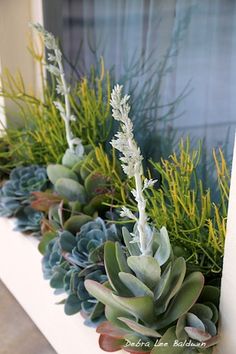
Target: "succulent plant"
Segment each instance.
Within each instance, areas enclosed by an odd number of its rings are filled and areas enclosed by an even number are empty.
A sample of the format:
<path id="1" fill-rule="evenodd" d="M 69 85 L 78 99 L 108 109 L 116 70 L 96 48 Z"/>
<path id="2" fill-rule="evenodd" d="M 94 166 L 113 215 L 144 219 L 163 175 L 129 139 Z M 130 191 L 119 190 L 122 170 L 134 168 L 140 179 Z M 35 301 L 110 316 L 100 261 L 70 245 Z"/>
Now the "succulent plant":
<path id="1" fill-rule="evenodd" d="M 115 225 L 106 226 L 104 222 L 100 217 L 95 220 L 87 223 L 82 226 L 79 233 L 75 237 L 61 236 L 60 240 L 60 244 L 63 251 L 68 252 L 67 259 L 72 263 L 84 268 L 94 264 L 103 264 L 104 246 L 105 242 L 109 240 L 119 240 L 116 229 Z"/>
<path id="2" fill-rule="evenodd" d="M 26 233 L 28 232 L 33 233 L 36 237 L 36 235 L 40 235 L 41 227 L 41 223 L 43 219 L 44 215 L 42 212 L 40 212 L 36 211 L 29 206 L 27 206 L 23 209 L 22 209 L 18 212 L 14 230 Z"/>
<path id="3" fill-rule="evenodd" d="M 47 245 L 51 239 L 58 236 L 61 231 L 68 231 L 73 234 L 76 234 L 80 229 L 82 225 L 89 221 L 94 220 L 91 216 L 78 212 L 73 208 L 68 203 L 49 193 L 37 193 L 37 199 L 31 204 L 36 210 L 44 212 L 46 216 L 42 221 L 41 232 L 42 230 L 42 237 L 39 244 L 39 251 L 44 255 Z"/>
<path id="4" fill-rule="evenodd" d="M 64 261 L 64 259 L 62 255 L 58 240 L 60 238 L 56 237 L 55 237 L 47 243 L 46 251 L 42 260 L 42 268 L 43 274 L 45 279 L 51 279 L 54 273 L 54 271 L 56 267 L 61 265 Z"/>
<path id="5" fill-rule="evenodd" d="M 47 177 L 46 170 L 45 168 L 35 165 L 25 167 L 18 167 L 12 170 L 10 174 L 9 180 L 5 182 L 0 192 L 0 215 L 9 217 L 14 216 L 23 209 L 30 204 L 31 193 L 37 191 L 42 191 L 46 190 L 49 186 L 49 181 Z"/>
<path id="6" fill-rule="evenodd" d="M 85 288 L 84 284 L 85 280 L 91 279 L 100 283 L 105 283 L 107 280 L 103 259 L 105 242 L 109 240 L 118 242 L 119 240 L 115 225 L 106 225 L 104 221 L 99 217 L 94 220 L 86 223 L 80 227 L 80 231 L 75 235 L 69 231 L 63 230 L 62 232 L 58 231 L 57 237 L 49 241 L 42 261 L 44 277 L 50 280 L 50 284 L 52 288 L 57 289 L 57 291 L 64 290 L 68 295 L 64 302 L 65 304 L 64 308 L 67 315 L 71 315 L 80 312 L 86 318 L 85 323 L 89 325 L 96 324 L 104 319 L 104 306 L 89 294 Z"/>
<path id="7" fill-rule="evenodd" d="M 18 167 L 12 170 L 8 181 L 4 183 L 0 191 L 0 215 L 8 217 L 15 216 L 17 220 L 15 230 L 23 232 L 32 232 L 35 234 L 39 234 L 43 217 L 43 213 L 35 210 L 29 206 L 33 198 L 32 193 L 39 191 L 45 191 L 50 185 L 46 172 L 46 168 L 36 165 L 25 167 Z"/>
<path id="8" fill-rule="evenodd" d="M 55 193 L 60 196 L 79 212 L 92 216 L 95 212 L 99 211 L 101 212 L 107 209 L 102 203 L 109 200 L 108 195 L 112 193 L 112 184 L 109 178 L 103 175 L 98 171 L 93 171 L 89 170 L 89 163 L 95 159 L 96 159 L 94 151 L 90 151 L 88 155 L 84 157 L 85 158 L 71 167 L 64 165 L 56 164 L 47 166 L 47 172 L 49 179 L 54 186 Z"/>
<path id="9" fill-rule="evenodd" d="M 152 187 L 155 181 L 143 179 L 142 156 L 139 148 L 134 139 L 132 122 L 128 116 L 130 109 L 128 102 L 129 96 L 121 97 L 122 86 L 117 85 L 112 92 L 111 99 L 113 118 L 121 122 L 121 129 L 111 143 L 123 156 L 121 157 L 122 167 L 127 176 L 134 179 L 135 188 L 131 191 L 137 204 L 138 215 L 134 214 L 131 210 L 124 206 L 121 214 L 135 221 L 134 231 L 130 233 L 125 227 L 122 229 L 124 242 L 127 249 L 126 254 L 118 242 L 107 241 L 104 247 L 104 262 L 109 285 L 105 286 L 93 280 L 85 280 L 86 290 L 99 301 L 105 305 L 105 314 L 108 321 L 100 325 L 97 331 L 101 334 L 99 342 L 101 348 L 109 352 L 122 349 L 134 353 L 138 352 L 156 354 L 162 354 L 212 353 L 212 346 L 217 342 L 216 325 L 218 318 L 218 302 L 219 292 L 217 288 L 204 287 L 204 277 L 201 272 L 186 273 L 186 263 L 184 257 L 175 257 L 171 247 L 167 230 L 164 226 L 158 232 L 149 222 L 146 212 L 146 200 L 144 194 L 144 190 Z M 186 340 L 182 346 L 175 345 L 178 340 Z M 191 340 L 190 345 L 185 342 Z"/>
<path id="10" fill-rule="evenodd" d="M 107 351 L 114 351 L 122 348 L 133 353 L 137 348 L 138 342 L 141 340 L 143 352 L 153 353 L 168 353 L 159 346 L 155 346 L 155 342 L 168 342 L 170 347 L 168 354 L 185 353 L 186 346 L 181 348 L 172 346 L 172 339 L 184 342 L 192 341 L 193 345 L 191 353 L 197 353 L 200 347 L 202 353 L 211 353 L 210 347 L 216 343 L 216 324 L 218 320 L 218 312 L 219 290 L 214 287 L 204 286 L 204 277 L 199 271 L 186 275 L 186 262 L 182 257 L 174 258 L 168 240 L 168 235 L 166 229 L 162 228 L 159 233 L 155 233 L 152 248 L 154 256 L 148 255 L 141 255 L 137 244 L 131 243 L 132 237 L 125 227 L 122 233 L 129 253 L 127 258 L 119 243 L 107 242 L 105 246 L 104 257 L 106 271 L 109 281 L 110 288 L 92 280 L 85 280 L 85 286 L 87 291 L 105 305 L 105 313 L 108 321 L 96 329 L 100 335 L 100 347 Z"/>

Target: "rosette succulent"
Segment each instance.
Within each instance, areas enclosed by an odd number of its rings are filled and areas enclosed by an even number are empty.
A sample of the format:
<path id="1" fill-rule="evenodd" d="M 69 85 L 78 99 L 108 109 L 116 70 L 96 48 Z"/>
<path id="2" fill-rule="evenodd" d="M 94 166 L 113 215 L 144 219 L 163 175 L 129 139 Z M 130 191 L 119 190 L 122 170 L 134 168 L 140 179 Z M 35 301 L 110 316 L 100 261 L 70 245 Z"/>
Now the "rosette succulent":
<path id="1" fill-rule="evenodd" d="M 16 223 L 16 230 L 23 232 L 31 232 L 38 233 L 40 230 L 43 213 L 36 211 L 29 206 L 33 198 L 32 194 L 33 192 L 44 191 L 49 187 L 50 183 L 47 177 L 46 168 L 36 165 L 25 167 L 18 167 L 12 170 L 8 181 L 4 183 L 4 184 L 0 191 L 0 215 L 8 217 L 14 216 L 17 218 Z"/>
<path id="2" fill-rule="evenodd" d="M 10 174 L 9 180 L 5 182 L 0 192 L 0 215 L 9 217 L 14 216 L 21 210 L 25 208 L 25 206 L 30 205 L 31 193 L 37 191 L 43 191 L 47 189 L 49 185 L 49 181 L 47 177 L 46 168 L 35 165 L 25 167 L 18 167 L 12 170 Z"/>
<path id="3" fill-rule="evenodd" d="M 68 202 L 77 212 L 81 212 L 88 215 L 92 215 L 96 212 L 103 212 L 108 208 L 102 203 L 109 201 L 108 195 L 112 195 L 112 181 L 107 177 L 103 175 L 98 171 L 91 171 L 91 167 L 90 165 L 96 158 L 94 151 L 90 151 L 88 155 L 84 157 L 85 158 L 72 166 L 59 164 L 47 166 L 48 179 L 52 182 L 56 194 Z"/>
<path id="4" fill-rule="evenodd" d="M 113 241 L 119 241 L 115 225 L 106 225 L 102 218 L 97 218 L 82 225 L 79 232 L 75 235 L 68 231 L 58 232 L 58 236 L 49 242 L 43 258 L 43 270 L 45 278 L 50 279 L 50 284 L 52 288 L 57 289 L 57 291 L 64 290 L 68 295 L 64 302 L 65 304 L 64 308 L 67 315 L 72 315 L 79 312 L 86 318 L 85 324 L 91 325 L 101 321 L 104 317 L 104 306 L 88 293 L 84 285 L 85 280 L 93 280 L 99 283 L 106 283 L 107 278 L 104 266 L 104 245 L 108 240 Z"/>
<path id="5" fill-rule="evenodd" d="M 36 234 L 40 235 L 41 225 L 42 220 L 44 216 L 45 215 L 41 212 L 35 211 L 34 209 L 29 206 L 28 206 L 23 209 L 22 209 L 18 212 L 14 230 L 16 231 L 25 232 L 33 232 L 35 236 Z"/>
<path id="6" fill-rule="evenodd" d="M 143 353 L 160 354 L 164 353 L 173 354 L 177 353 L 184 354 L 189 342 L 192 353 L 212 353 L 212 347 L 217 341 L 217 331 L 216 326 L 218 319 L 219 290 L 211 286 L 204 286 L 204 276 L 199 272 L 186 274 L 186 262 L 182 257 L 176 258 L 174 257 L 169 244 L 167 230 L 163 228 L 153 236 L 152 255 L 142 255 L 137 244 L 130 243 L 132 237 L 126 228 L 123 228 L 123 235 L 129 254 L 128 258 L 118 243 L 109 242 L 105 243 L 105 252 L 104 257 L 106 273 L 109 280 L 109 287 L 92 280 L 85 280 L 85 287 L 90 294 L 105 305 L 106 322 L 100 325 L 97 330 L 101 335 L 99 343 L 102 349 L 109 352 L 122 349 L 134 353 L 141 341 L 141 348 Z M 186 343 L 181 347 L 173 346 L 174 341 Z M 160 344 L 168 343 L 169 351 Z"/>

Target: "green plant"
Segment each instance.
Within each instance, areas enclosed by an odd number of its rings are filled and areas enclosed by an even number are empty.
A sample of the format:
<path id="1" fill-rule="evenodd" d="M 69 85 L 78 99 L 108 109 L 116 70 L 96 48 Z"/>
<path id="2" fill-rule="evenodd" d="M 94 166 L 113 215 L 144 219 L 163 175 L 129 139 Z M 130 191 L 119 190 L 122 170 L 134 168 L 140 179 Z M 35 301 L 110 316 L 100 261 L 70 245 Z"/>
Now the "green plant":
<path id="1" fill-rule="evenodd" d="M 90 215 L 92 215 L 96 212 L 101 212 L 107 209 L 103 202 L 110 200 L 109 194 L 113 194 L 113 184 L 111 179 L 96 170 L 91 172 L 86 168 L 90 160 L 96 159 L 95 151 L 91 151 L 86 157 L 71 168 L 60 164 L 52 165 L 48 165 L 47 170 L 48 176 L 54 187 L 55 193 L 73 205 L 75 211 Z"/>
<path id="2" fill-rule="evenodd" d="M 212 287 L 204 287 L 204 277 L 201 272 L 186 273 L 186 263 L 183 257 L 176 257 L 171 248 L 167 231 L 164 226 L 159 231 L 147 222 L 145 191 L 151 189 L 156 181 L 145 179 L 143 183 L 142 156 L 139 149 L 134 140 L 132 122 L 128 116 L 130 108 L 128 104 L 129 96 L 121 97 L 121 87 L 117 86 L 113 89 L 111 104 L 113 108 L 113 117 L 121 122 L 121 129 L 116 135 L 116 140 L 112 140 L 112 145 L 122 153 L 121 161 L 124 172 L 135 181 L 135 187 L 132 191 L 137 206 L 138 216 L 125 206 L 120 214 L 135 221 L 134 229 L 132 233 L 123 227 L 123 236 L 127 251 L 127 255 L 117 242 L 106 242 L 104 249 L 104 258 L 106 271 L 109 282 L 109 287 L 92 280 L 85 280 L 85 286 L 89 293 L 105 305 L 105 312 L 108 322 L 97 329 L 101 333 L 100 346 L 107 351 L 114 351 L 124 348 L 129 352 L 135 352 L 138 346 L 142 352 L 155 353 L 186 353 L 187 346 L 177 347 L 173 345 L 174 340 L 183 338 L 192 341 L 196 346 L 190 345 L 192 353 L 199 353 L 199 346 L 202 353 L 212 353 L 212 347 L 216 342 L 216 325 L 218 318 L 217 310 L 219 294 L 218 288 Z M 157 338 L 162 342 L 167 342 L 170 348 L 166 351 L 154 345 Z"/>
<path id="3" fill-rule="evenodd" d="M 100 346 L 107 351 L 124 349 L 131 352 L 135 351 L 140 341 L 144 344 L 141 345 L 142 352 L 148 352 L 162 354 L 163 347 L 155 348 L 155 342 L 167 342 L 169 347 L 169 353 L 184 353 L 184 347 L 175 349 L 172 345 L 172 339 L 184 342 L 184 339 L 188 342 L 192 341 L 191 352 L 197 354 L 200 347 L 203 353 L 210 353 L 211 349 L 203 350 L 209 346 L 209 348 L 217 342 L 216 327 L 218 316 L 219 290 L 215 287 L 204 287 L 204 277 L 199 271 L 186 275 L 186 263 L 182 257 L 170 258 L 170 251 L 166 253 L 167 261 L 163 264 L 162 252 L 166 249 L 166 238 L 159 237 L 159 245 L 154 238 L 154 254 L 158 252 L 159 256 L 141 256 L 139 248 L 130 243 L 132 236 L 123 228 L 123 234 L 129 253 L 127 260 L 118 244 L 110 242 L 106 243 L 104 256 L 107 275 L 111 289 L 92 280 L 86 280 L 85 285 L 87 290 L 95 297 L 105 305 L 105 312 L 108 322 L 98 327 L 97 331 L 101 334 Z M 166 229 L 162 229 L 161 233 L 166 233 Z"/>
<path id="4" fill-rule="evenodd" d="M 1 181 L 8 177 L 8 170 L 4 167 L 8 162 L 4 156 L 1 156 L 2 153 L 3 155 L 7 153 L 9 149 L 7 144 L 5 142 L 1 136 L 0 140 L 0 187 L 1 185 Z"/>
<path id="5" fill-rule="evenodd" d="M 26 233 L 29 232 L 35 236 L 39 236 L 41 232 L 41 225 L 44 215 L 42 212 L 38 212 L 36 211 L 32 208 L 28 206 L 27 205 L 24 209 L 20 210 L 20 211 L 17 215 L 15 226 L 14 230 L 17 231 Z"/>
<path id="6" fill-rule="evenodd" d="M 62 98 L 64 102 L 62 104 L 61 100 L 57 100 L 53 102 L 55 106 L 59 112 L 62 120 L 64 122 L 65 132 L 68 147 L 63 158 L 70 162 L 69 163 L 70 165 L 80 161 L 83 156 L 84 148 L 80 138 L 74 135 L 71 128 L 71 122 L 76 120 L 76 117 L 72 114 L 69 94 L 70 92 L 70 88 L 66 81 L 64 69 L 62 61 L 62 54 L 60 49 L 54 36 L 50 33 L 45 30 L 41 24 L 36 24 L 32 26 L 43 38 L 45 46 L 48 51 L 48 55 L 47 59 L 50 64 L 46 65 L 47 70 L 55 77 L 56 83 L 56 91 Z"/>
<path id="7" fill-rule="evenodd" d="M 49 181 L 47 177 L 46 169 L 42 167 L 36 165 L 32 165 L 27 167 L 19 167 L 12 170 L 10 175 L 9 180 L 4 183 L 0 191 L 0 215 L 9 217 L 17 215 L 20 211 L 30 204 L 31 199 L 31 193 L 37 191 L 45 191 L 49 186 Z"/>
<path id="8" fill-rule="evenodd" d="M 45 168 L 36 165 L 32 165 L 27 167 L 19 167 L 12 170 L 10 174 L 9 179 L 5 182 L 0 190 L 0 216 L 10 217 L 13 216 L 17 217 L 15 230 L 23 232 L 32 232 L 38 234 L 40 230 L 43 217 L 43 213 L 37 211 L 30 207 L 31 200 L 33 199 L 32 193 L 36 191 L 44 191 L 51 186 L 50 185 Z"/>
<path id="9" fill-rule="evenodd" d="M 14 102 L 18 108 L 19 120 L 21 127 L 16 127 L 14 122 L 11 122 L 9 118 L 6 126 L 2 126 L 3 142 L 10 149 L 0 151 L 0 158 L 2 161 L 1 169 L 8 172 L 17 165 L 31 164 L 45 165 L 61 161 L 67 147 L 66 135 L 64 132 L 64 122 L 61 118 L 61 114 L 55 106 L 54 101 L 59 100 L 55 91 L 55 80 L 53 76 L 51 78 L 51 84 L 42 77 L 43 87 L 42 91 L 43 97 L 41 98 L 37 97 L 26 89 L 24 81 L 20 73 L 14 77 L 8 70 L 4 70 L 3 74 L 1 78 L 3 84 L 0 93 L 0 95 Z M 97 75 L 92 67 L 89 77 L 89 82 L 86 77 L 77 82 L 75 86 L 71 88 L 68 95 L 71 106 L 71 114 L 76 117 L 76 120 L 71 122 L 71 128 L 74 136 L 81 137 L 83 145 L 89 145 L 97 146 L 101 143 L 104 147 L 112 127 L 112 121 L 110 117 L 109 103 L 110 97 L 110 80 L 109 73 L 105 71 L 103 61 L 101 61 L 101 67 L 100 74 Z M 34 57 L 39 63 L 41 73 L 43 73 L 43 54 L 31 47 L 31 51 Z"/>
<path id="10" fill-rule="evenodd" d="M 153 169 L 158 180 L 155 187 L 145 192 L 147 203 L 147 215 L 156 227 L 159 228 L 164 225 L 168 228 L 168 232 L 176 253 L 185 257 L 190 270 L 198 269 L 202 271 L 209 281 L 217 279 L 221 276 L 226 230 L 228 200 L 229 196 L 230 174 L 223 152 L 219 148 L 218 153 L 213 149 L 213 163 L 211 167 L 211 187 L 207 187 L 201 177 L 201 172 L 200 168 L 202 155 L 200 141 L 198 148 L 192 148 L 189 139 L 185 140 L 181 140 L 176 151 L 171 154 L 168 159 L 163 159 L 159 162 L 152 162 Z M 137 206 L 129 196 L 134 184 L 131 182 L 126 183 L 122 199 L 119 196 L 113 200 L 113 205 L 119 210 L 124 203 L 135 215 L 137 212 Z"/>
<path id="11" fill-rule="evenodd" d="M 189 140 L 185 141 L 181 141 L 179 145 L 179 153 L 174 153 L 167 159 L 162 159 L 159 163 L 153 162 L 153 167 L 159 173 L 160 186 L 156 189 L 152 189 L 147 196 L 147 206 L 148 214 L 153 221 L 156 227 L 163 225 L 167 226 L 172 241 L 176 247 L 180 246 L 185 257 L 190 267 L 198 269 L 212 277 L 216 273 L 220 273 L 222 269 L 222 265 L 224 249 L 224 243 L 226 231 L 227 209 L 229 193 L 230 175 L 222 152 L 220 149 L 218 156 L 214 150 L 213 155 L 215 163 L 215 170 L 213 176 L 217 180 L 215 188 L 220 196 L 219 200 L 214 200 L 210 188 L 204 188 L 203 182 L 198 175 L 198 168 L 201 157 L 201 148 L 191 151 Z"/>
<path id="12" fill-rule="evenodd" d="M 50 279 L 50 284 L 52 288 L 59 289 L 63 289 L 68 295 L 64 302 L 65 304 L 64 308 L 67 315 L 72 315 L 80 311 L 86 319 L 86 324 L 91 325 L 104 319 L 104 306 L 98 303 L 95 299 L 90 296 L 84 286 L 85 279 L 92 279 L 102 283 L 106 282 L 107 278 L 104 267 L 103 258 L 104 243 L 108 240 L 119 240 L 115 225 L 105 225 L 105 222 L 100 218 L 96 219 L 88 222 L 81 226 L 80 231 L 75 234 L 65 230 L 57 232 L 57 237 L 49 242 L 43 259 L 43 270 L 45 278 Z"/>

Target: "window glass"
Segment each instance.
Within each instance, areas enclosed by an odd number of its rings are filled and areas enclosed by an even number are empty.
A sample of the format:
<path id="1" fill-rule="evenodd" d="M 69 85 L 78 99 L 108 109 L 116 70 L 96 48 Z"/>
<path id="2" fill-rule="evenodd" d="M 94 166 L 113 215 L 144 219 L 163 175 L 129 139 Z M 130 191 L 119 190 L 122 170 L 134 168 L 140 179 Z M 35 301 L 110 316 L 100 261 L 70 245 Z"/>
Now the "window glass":
<path id="1" fill-rule="evenodd" d="M 161 155 L 168 155 L 181 136 L 189 136 L 192 141 L 203 140 L 207 160 L 213 147 L 222 147 L 229 160 L 232 153 L 236 120 L 235 94 L 236 90 L 236 2 L 232 0 L 223 1 L 219 0 L 65 0 L 61 2 L 63 30 L 61 39 L 67 63 L 67 72 L 69 76 L 71 72 L 79 77 L 89 72 L 90 65 L 99 66 L 100 58 L 103 57 L 107 69 L 111 70 L 113 81 L 124 85 L 126 91 L 132 94 L 133 114 L 135 121 L 136 134 L 145 154 L 157 158 Z"/>

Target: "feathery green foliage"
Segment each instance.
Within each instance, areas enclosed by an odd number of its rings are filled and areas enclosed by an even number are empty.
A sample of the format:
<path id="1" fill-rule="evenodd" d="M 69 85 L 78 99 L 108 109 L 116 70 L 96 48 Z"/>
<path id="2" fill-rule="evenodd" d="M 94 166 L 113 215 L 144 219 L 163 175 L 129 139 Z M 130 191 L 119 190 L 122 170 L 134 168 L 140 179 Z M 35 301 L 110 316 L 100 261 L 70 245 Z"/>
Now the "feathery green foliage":
<path id="1" fill-rule="evenodd" d="M 15 77 L 7 70 L 5 70 L 2 77 L 3 87 L 0 92 L 0 95 L 12 101 L 17 105 L 21 124 L 21 128 L 17 127 L 8 120 L 8 127 L 2 127 L 3 137 L 3 142 L 9 147 L 8 151 L 0 151 L 0 159 L 3 161 L 1 169 L 8 170 L 16 166 L 24 164 L 33 164 L 46 165 L 54 162 L 60 161 L 66 149 L 67 145 L 64 129 L 64 123 L 61 118 L 59 113 L 54 104 L 56 97 L 54 88 L 55 84 L 53 76 L 51 80 L 51 85 L 44 83 L 43 90 L 43 98 L 37 98 L 34 94 L 27 92 L 24 81 L 19 72 Z M 110 133 L 112 122 L 110 118 L 109 99 L 110 101 L 110 80 L 109 73 L 105 71 L 103 62 L 101 59 L 101 66 L 100 75 L 96 76 L 93 67 L 89 76 L 89 80 L 85 78 L 78 82 L 76 86 L 72 88 L 69 95 L 72 108 L 72 112 L 76 117 L 76 121 L 72 123 L 72 129 L 75 136 L 81 136 L 84 145 L 91 144 L 95 146 L 100 143 L 105 145 Z M 35 58 L 43 65 L 43 58 L 32 51 Z"/>
<path id="2" fill-rule="evenodd" d="M 216 188 L 218 189 L 219 201 L 213 200 L 210 188 L 204 189 L 203 182 L 198 176 L 198 168 L 201 157 L 201 146 L 197 149 L 191 150 L 189 139 L 185 143 L 182 139 L 179 145 L 179 153 L 173 153 L 168 160 L 162 159 L 159 163 L 153 162 L 154 169 L 159 173 L 159 177 L 160 185 L 158 189 L 152 189 L 148 196 L 148 206 L 147 208 L 149 215 L 157 227 L 164 225 L 167 227 L 171 239 L 174 244 L 181 247 L 184 255 L 190 264 L 205 273 L 212 272 L 221 272 L 226 228 L 227 209 L 229 190 L 230 174 L 225 161 L 222 151 L 220 149 L 218 155 L 214 149 L 213 154 L 215 165 L 215 170 Z"/>
<path id="3" fill-rule="evenodd" d="M 153 169 L 158 175 L 158 186 L 146 192 L 147 204 L 147 213 L 150 219 L 156 227 L 166 226 L 176 254 L 183 255 L 186 259 L 189 268 L 200 270 L 211 278 L 221 274 L 226 231 L 227 211 L 229 194 L 230 178 L 230 173 L 222 151 L 213 151 L 212 161 L 215 168 L 211 171 L 212 175 L 211 185 L 214 186 L 214 193 L 218 198 L 212 196 L 211 187 L 204 186 L 200 176 L 199 168 L 201 159 L 201 144 L 196 148 L 191 148 L 189 138 L 185 141 L 181 140 L 179 144 L 178 151 L 171 154 L 168 159 L 163 159 L 159 162 L 152 162 Z M 137 208 L 134 202 L 129 198 L 129 194 L 134 186 L 132 181 L 126 181 L 123 190 L 122 199 L 117 198 L 112 201 L 119 210 L 125 203 L 131 211 L 137 213 Z"/>

